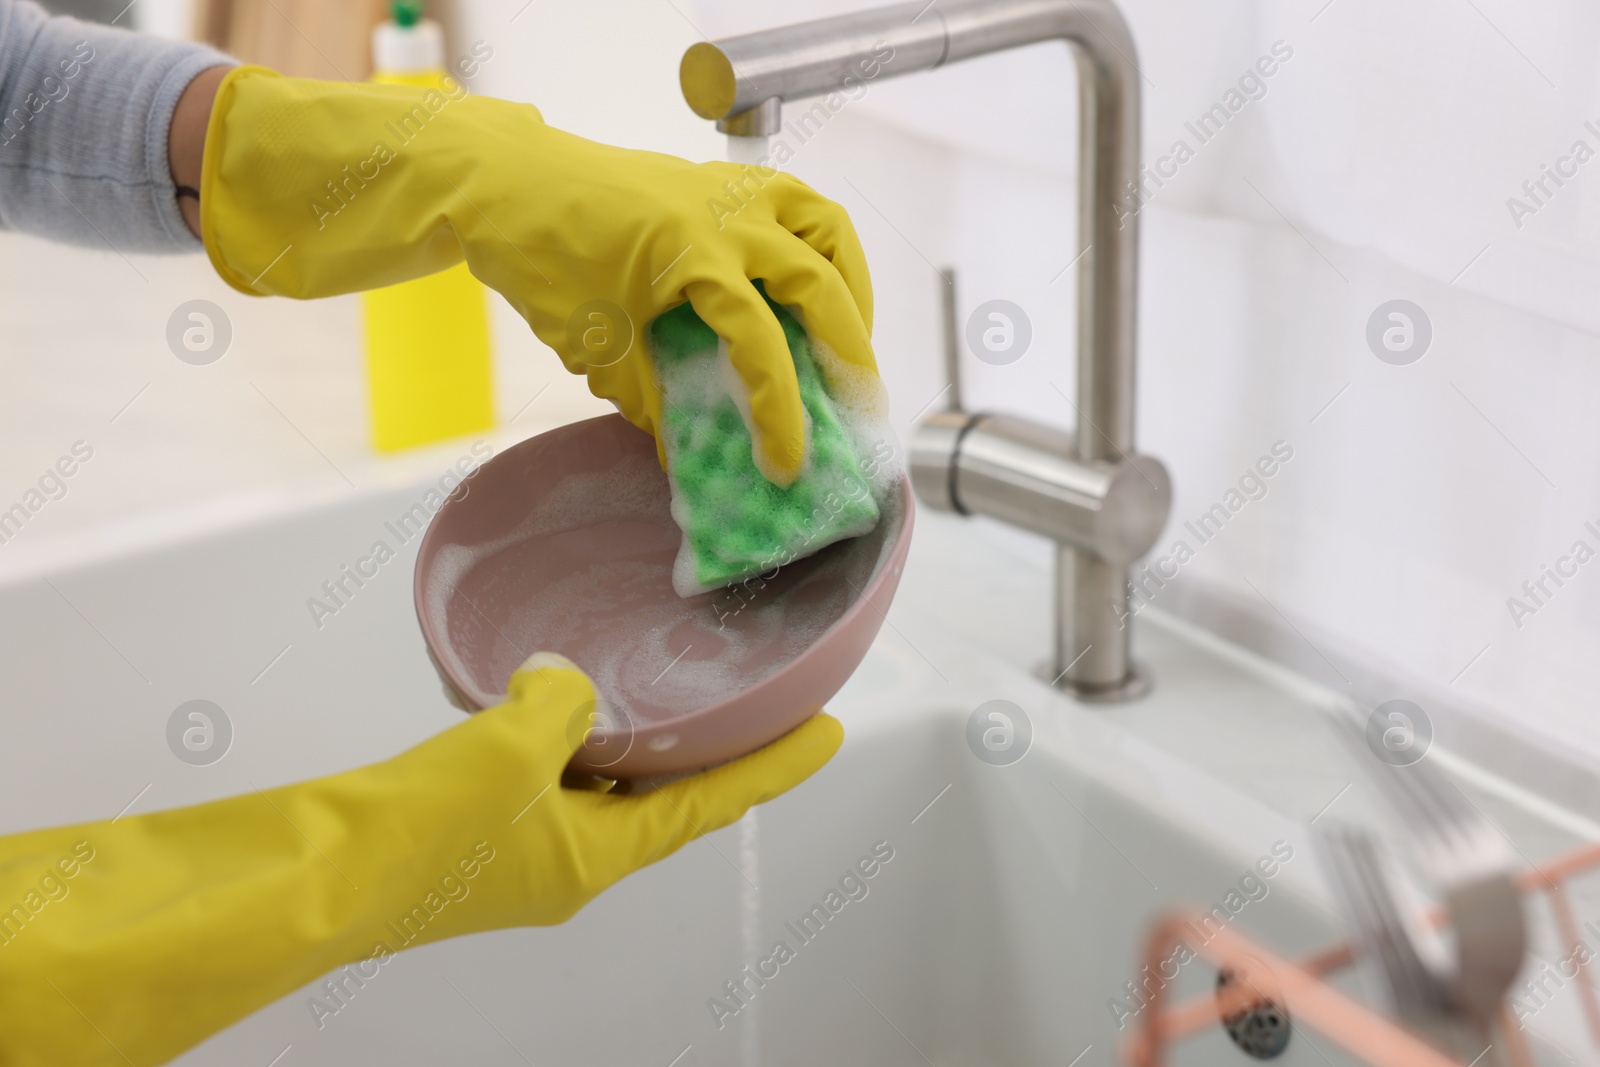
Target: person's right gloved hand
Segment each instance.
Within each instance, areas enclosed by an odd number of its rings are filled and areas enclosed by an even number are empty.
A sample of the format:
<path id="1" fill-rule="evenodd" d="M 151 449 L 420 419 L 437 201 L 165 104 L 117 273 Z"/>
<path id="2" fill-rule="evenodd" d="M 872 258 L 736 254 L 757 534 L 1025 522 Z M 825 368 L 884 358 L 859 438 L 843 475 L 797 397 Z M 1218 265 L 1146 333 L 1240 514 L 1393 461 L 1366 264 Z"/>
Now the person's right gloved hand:
<path id="1" fill-rule="evenodd" d="M 345 964 L 332 978 L 347 993 L 376 978 L 394 953 L 411 946 L 479 931 L 562 922 L 614 882 L 795 786 L 827 762 L 843 740 L 839 722 L 822 713 L 762 750 L 711 770 L 630 796 L 563 787 L 562 772 L 583 739 L 596 699 L 590 680 L 559 657 L 538 657 L 512 678 L 508 698 L 387 761 L 327 777 L 180 809 L 0 837 L 0 927 L 0 1062 L 13 1067 L 162 1064 L 232 1022 Z M 338 1009 L 338 999 L 318 992 L 326 1008 Z"/>
<path id="2" fill-rule="evenodd" d="M 474 274 L 504 295 L 540 338 L 637 426 L 657 435 L 661 405 L 643 333 L 659 314 L 686 301 L 728 344 L 729 358 L 746 386 L 757 469 L 783 486 L 795 479 L 807 452 L 806 425 L 791 357 L 781 327 L 752 284 L 757 279 L 838 357 L 823 368 L 835 385 L 860 395 L 878 390 L 871 342 L 872 294 L 864 254 L 845 210 L 787 174 L 728 163 L 695 164 L 672 156 L 600 145 L 549 127 L 532 105 L 394 86 L 352 85 L 281 77 L 259 67 L 231 71 L 218 92 L 206 140 L 200 205 L 205 245 L 221 277 L 246 293 L 314 297 L 382 286 L 442 269 L 465 259 Z"/>

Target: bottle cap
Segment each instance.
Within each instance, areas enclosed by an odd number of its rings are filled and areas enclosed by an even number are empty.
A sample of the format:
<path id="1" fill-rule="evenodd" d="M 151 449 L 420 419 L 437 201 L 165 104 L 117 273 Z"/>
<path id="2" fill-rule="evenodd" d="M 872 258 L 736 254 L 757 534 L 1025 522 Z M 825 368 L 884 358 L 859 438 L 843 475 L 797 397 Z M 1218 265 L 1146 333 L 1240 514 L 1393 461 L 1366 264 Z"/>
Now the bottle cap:
<path id="1" fill-rule="evenodd" d="M 375 27 L 372 40 L 374 68 L 378 73 L 395 74 L 415 73 L 444 69 L 446 61 L 442 29 L 438 23 L 422 16 L 423 4 L 418 0 L 396 0 L 391 6 L 391 18 Z"/>

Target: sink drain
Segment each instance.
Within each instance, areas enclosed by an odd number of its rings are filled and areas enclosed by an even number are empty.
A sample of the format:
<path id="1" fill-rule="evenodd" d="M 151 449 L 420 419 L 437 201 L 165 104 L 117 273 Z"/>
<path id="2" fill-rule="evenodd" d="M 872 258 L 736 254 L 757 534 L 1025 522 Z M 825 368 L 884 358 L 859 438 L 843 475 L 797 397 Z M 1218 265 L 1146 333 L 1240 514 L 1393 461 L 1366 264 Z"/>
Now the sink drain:
<path id="1" fill-rule="evenodd" d="M 1256 991 L 1258 999 L 1251 1007 L 1223 1015 L 1222 1020 L 1229 1037 L 1246 1055 L 1258 1060 L 1270 1060 L 1282 1055 L 1290 1042 L 1291 1024 L 1287 1011 L 1278 1005 L 1269 993 L 1247 973 L 1243 974 L 1232 968 L 1224 968 L 1219 972 L 1216 987 L 1220 1008 L 1222 994 L 1240 982 L 1246 982 Z"/>

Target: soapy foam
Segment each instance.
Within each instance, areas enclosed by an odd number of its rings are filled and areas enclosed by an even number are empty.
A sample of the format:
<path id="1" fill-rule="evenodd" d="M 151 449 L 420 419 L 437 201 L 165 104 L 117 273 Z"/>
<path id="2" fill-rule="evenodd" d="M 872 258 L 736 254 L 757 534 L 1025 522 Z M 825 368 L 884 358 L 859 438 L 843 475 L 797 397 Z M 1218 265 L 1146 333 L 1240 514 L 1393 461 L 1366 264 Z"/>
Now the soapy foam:
<path id="1" fill-rule="evenodd" d="M 461 678 L 475 676 L 455 651 L 460 647 L 472 647 L 480 637 L 473 628 L 489 629 L 488 618 L 497 617 L 480 597 L 467 598 L 475 605 L 452 623 L 449 610 L 467 575 L 482 563 L 514 545 L 606 520 L 629 519 L 650 522 L 659 516 L 668 496 L 653 458 L 629 457 L 610 474 L 580 473 L 562 479 L 540 498 L 539 504 L 510 532 L 492 541 L 471 545 L 448 544 L 437 550 L 424 598 L 424 610 L 434 633 L 450 635 L 440 652 Z M 524 656 L 545 650 L 546 646 L 528 647 Z"/>
<path id="2" fill-rule="evenodd" d="M 641 455 L 604 474 L 572 475 L 541 496 L 514 531 L 484 544 L 441 546 L 425 588 L 424 607 L 434 632 L 449 635 L 439 652 L 460 677 L 472 679 L 480 703 L 495 703 L 511 673 L 535 650 L 558 651 L 579 663 L 626 726 L 682 717 L 748 688 L 796 659 L 843 616 L 892 548 L 902 517 L 895 497 L 873 536 L 832 546 L 812 558 L 731 589 L 684 599 L 669 584 L 679 532 L 668 520 L 668 489 L 654 458 Z"/>
<path id="3" fill-rule="evenodd" d="M 889 418 L 887 392 L 876 372 L 842 360 L 828 344 L 813 338 L 811 342 L 811 354 L 824 380 L 828 394 L 838 412 L 840 424 L 850 438 L 860 461 L 858 468 L 867 479 L 880 507 L 886 507 L 893 498 L 903 477 L 904 455 Z"/>

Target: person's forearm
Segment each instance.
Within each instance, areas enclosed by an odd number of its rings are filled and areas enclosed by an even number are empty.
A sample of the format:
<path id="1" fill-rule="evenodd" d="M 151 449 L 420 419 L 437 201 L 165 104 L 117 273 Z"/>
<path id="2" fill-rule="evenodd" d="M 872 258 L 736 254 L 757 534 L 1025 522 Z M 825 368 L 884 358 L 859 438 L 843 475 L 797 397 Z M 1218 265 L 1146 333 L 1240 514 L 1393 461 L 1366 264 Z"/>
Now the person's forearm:
<path id="1" fill-rule="evenodd" d="M 215 91 L 216 68 L 232 61 L 201 43 L 156 38 L 50 15 L 30 0 L 0 0 L 0 169 L 0 227 L 120 253 L 198 251 L 192 204 L 186 214 L 175 197 L 173 147 L 181 150 L 185 172 L 191 162 L 197 177 L 204 138 L 204 119 L 187 118 L 175 142 L 173 126 L 180 97 L 190 96 L 186 113 L 205 110 L 207 85 Z"/>
<path id="2" fill-rule="evenodd" d="M 353 965 L 338 981 L 370 981 L 388 956 L 414 944 L 475 929 L 456 897 L 477 903 L 508 862 L 494 862 L 510 816 L 474 793 L 429 776 L 425 749 L 417 749 L 380 764 L 291 786 L 163 812 L 0 838 L 0 1063 L 28 1067 L 138 1063 L 164 1063 L 211 1034 L 343 964 Z M 495 841 L 477 823 L 474 801 L 494 815 Z M 453 901 L 435 915 L 433 899 Z"/>
<path id="3" fill-rule="evenodd" d="M 191 81 L 180 97 L 172 117 L 168 140 L 168 162 L 177 191 L 179 206 L 188 227 L 196 236 L 200 236 L 200 221 L 197 191 L 200 186 L 206 133 L 217 92 L 221 82 L 231 68 L 227 66 L 215 66 L 204 71 Z"/>

